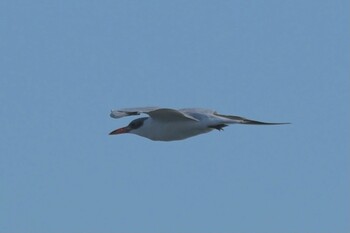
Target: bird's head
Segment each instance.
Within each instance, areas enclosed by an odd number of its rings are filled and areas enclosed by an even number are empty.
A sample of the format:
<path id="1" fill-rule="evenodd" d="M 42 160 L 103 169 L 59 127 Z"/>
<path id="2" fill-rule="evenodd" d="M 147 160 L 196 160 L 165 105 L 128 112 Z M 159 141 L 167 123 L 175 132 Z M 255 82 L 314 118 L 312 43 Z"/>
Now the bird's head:
<path id="1" fill-rule="evenodd" d="M 139 118 L 132 121 L 125 127 L 120 128 L 113 131 L 108 134 L 110 135 L 114 135 L 128 133 L 130 133 L 139 134 L 137 133 L 143 125 L 145 120 L 149 118 L 147 117 L 142 117 L 144 118 Z"/>

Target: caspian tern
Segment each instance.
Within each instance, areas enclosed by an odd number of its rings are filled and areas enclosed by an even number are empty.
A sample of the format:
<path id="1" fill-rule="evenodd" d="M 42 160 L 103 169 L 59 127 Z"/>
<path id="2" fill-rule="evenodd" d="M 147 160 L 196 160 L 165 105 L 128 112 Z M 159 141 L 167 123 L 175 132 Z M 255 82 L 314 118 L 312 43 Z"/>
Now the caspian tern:
<path id="1" fill-rule="evenodd" d="M 110 135 L 129 133 L 135 134 L 156 141 L 171 141 L 184 139 L 201 134 L 210 132 L 215 129 L 220 131 L 229 124 L 267 125 L 273 125 L 290 124 L 288 123 L 269 123 L 247 119 L 239 116 L 225 115 L 220 114 L 212 110 L 198 108 L 176 109 L 152 107 L 143 107 L 141 108 L 128 108 L 117 110 L 112 110 L 110 116 L 113 118 L 119 118 L 127 116 L 139 115 L 142 113 L 149 115 L 149 117 L 144 117 L 133 120 L 128 126 L 117 129 L 111 132 Z"/>

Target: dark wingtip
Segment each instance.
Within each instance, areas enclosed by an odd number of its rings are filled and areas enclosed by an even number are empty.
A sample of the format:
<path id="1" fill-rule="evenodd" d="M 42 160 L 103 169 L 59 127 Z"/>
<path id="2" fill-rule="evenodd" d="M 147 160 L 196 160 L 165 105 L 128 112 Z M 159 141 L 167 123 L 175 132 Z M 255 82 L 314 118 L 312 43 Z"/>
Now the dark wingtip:
<path id="1" fill-rule="evenodd" d="M 241 124 L 256 125 L 281 125 L 292 124 L 288 122 L 278 123 L 263 122 L 251 120 L 243 120 L 245 121 L 241 122 Z"/>

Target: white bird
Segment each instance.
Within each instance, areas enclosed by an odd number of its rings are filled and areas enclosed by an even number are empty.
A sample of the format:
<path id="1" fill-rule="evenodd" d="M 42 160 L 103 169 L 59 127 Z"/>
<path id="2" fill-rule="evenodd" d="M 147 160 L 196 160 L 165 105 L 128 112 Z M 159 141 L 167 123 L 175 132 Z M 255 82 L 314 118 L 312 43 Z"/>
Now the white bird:
<path id="1" fill-rule="evenodd" d="M 176 109 L 152 107 L 144 107 L 140 108 L 128 108 L 117 110 L 112 110 L 110 116 L 113 118 L 119 118 L 127 116 L 138 115 L 142 113 L 149 115 L 149 117 L 144 117 L 133 120 L 128 126 L 117 129 L 111 132 L 110 135 L 129 133 L 135 134 L 156 141 L 171 141 L 184 139 L 201 134 L 210 132 L 215 129 L 220 131 L 229 124 L 267 125 L 273 125 L 290 124 L 288 123 L 270 123 L 257 121 L 244 118 L 239 116 L 225 115 L 220 114 L 212 110 L 198 108 Z"/>

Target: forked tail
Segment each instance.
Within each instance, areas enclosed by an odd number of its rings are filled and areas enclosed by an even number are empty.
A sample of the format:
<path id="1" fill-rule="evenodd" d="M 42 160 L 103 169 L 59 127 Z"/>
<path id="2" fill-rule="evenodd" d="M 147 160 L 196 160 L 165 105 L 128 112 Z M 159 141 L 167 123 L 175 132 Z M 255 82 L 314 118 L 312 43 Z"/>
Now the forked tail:
<path id="1" fill-rule="evenodd" d="M 215 113 L 217 116 L 225 118 L 230 120 L 231 121 L 226 123 L 236 123 L 240 124 L 255 125 L 276 125 L 291 124 L 286 122 L 284 123 L 278 123 L 264 122 L 253 120 L 252 120 L 238 116 L 227 115 L 223 115 Z"/>

